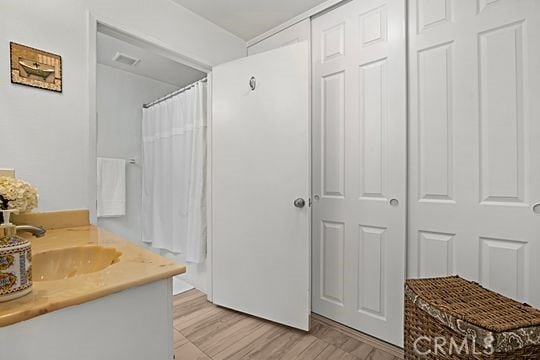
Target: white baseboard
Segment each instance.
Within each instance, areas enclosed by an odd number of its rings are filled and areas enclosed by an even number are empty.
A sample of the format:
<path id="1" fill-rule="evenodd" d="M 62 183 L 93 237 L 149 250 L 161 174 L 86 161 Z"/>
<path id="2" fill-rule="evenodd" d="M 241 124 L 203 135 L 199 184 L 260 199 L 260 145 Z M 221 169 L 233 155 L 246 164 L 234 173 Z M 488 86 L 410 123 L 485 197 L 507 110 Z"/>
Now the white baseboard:
<path id="1" fill-rule="evenodd" d="M 177 295 L 186 291 L 190 290 L 194 288 L 194 286 L 185 281 L 179 276 L 175 276 L 174 278 L 173 276 L 173 295 Z"/>

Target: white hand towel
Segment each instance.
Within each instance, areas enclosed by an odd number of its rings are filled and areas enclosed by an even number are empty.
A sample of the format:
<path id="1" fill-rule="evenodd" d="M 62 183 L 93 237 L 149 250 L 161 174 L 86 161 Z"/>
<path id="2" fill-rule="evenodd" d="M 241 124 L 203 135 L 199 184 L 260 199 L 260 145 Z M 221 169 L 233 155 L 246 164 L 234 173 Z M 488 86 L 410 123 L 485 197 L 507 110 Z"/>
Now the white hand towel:
<path id="1" fill-rule="evenodd" d="M 97 213 L 98 217 L 112 217 L 125 215 L 126 203 L 126 176 L 125 172 L 126 166 L 126 161 L 122 159 L 98 158 L 97 161 Z"/>

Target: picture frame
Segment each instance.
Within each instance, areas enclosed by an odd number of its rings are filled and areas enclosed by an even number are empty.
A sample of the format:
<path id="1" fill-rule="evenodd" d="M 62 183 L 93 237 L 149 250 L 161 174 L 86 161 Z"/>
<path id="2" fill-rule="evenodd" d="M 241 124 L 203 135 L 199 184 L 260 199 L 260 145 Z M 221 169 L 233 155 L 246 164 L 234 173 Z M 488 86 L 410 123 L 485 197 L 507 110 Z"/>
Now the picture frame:
<path id="1" fill-rule="evenodd" d="M 34 87 L 57 92 L 62 92 L 62 59 L 60 55 L 55 54 L 34 48 L 14 42 L 10 42 L 10 61 L 11 83 Z"/>

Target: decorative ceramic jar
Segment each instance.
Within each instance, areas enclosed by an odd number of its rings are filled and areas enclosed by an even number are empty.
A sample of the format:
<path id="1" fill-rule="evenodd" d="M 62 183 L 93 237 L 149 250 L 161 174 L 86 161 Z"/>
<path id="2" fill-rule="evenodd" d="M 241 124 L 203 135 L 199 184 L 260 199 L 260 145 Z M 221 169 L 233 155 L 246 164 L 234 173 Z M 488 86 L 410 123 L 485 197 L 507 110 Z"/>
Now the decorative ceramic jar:
<path id="1" fill-rule="evenodd" d="M 0 225 L 0 302 L 11 300 L 28 294 L 32 289 L 31 243 L 26 239 L 16 235 L 16 227 L 9 222 L 9 216 L 12 211 L 8 210 L 2 210 L 4 223 Z"/>

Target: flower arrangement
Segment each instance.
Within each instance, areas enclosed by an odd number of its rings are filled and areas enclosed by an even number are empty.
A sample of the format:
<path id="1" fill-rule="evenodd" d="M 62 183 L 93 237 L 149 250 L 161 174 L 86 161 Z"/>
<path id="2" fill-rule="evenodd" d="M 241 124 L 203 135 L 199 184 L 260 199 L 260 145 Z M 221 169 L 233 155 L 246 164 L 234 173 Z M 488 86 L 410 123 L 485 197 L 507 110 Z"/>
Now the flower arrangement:
<path id="1" fill-rule="evenodd" d="M 30 184 L 22 180 L 10 177 L 0 176 L 0 209 L 6 210 L 11 209 L 16 209 L 20 213 L 29 212 L 37 206 L 38 200 L 37 189 Z M 0 216 L 0 220 L 3 220 L 1 214 Z"/>

